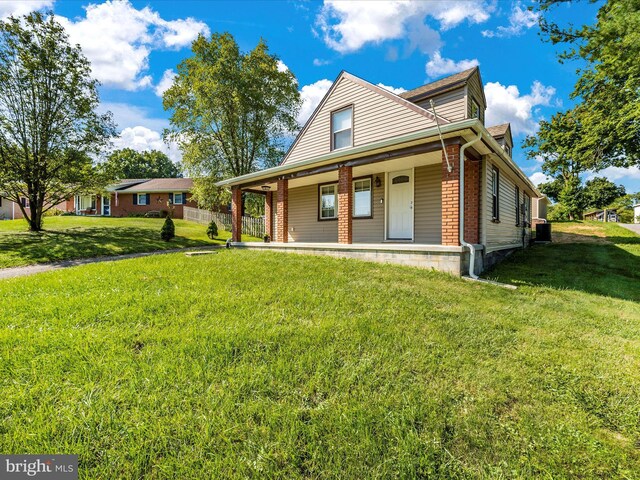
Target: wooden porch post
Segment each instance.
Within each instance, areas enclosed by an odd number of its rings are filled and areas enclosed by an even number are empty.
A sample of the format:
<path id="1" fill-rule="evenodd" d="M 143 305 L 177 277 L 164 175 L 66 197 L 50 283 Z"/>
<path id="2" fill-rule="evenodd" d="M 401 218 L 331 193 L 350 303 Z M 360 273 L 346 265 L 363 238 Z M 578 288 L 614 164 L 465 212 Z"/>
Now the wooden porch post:
<path id="1" fill-rule="evenodd" d="M 448 171 L 447 161 L 444 151 L 442 153 L 442 212 L 441 216 L 442 228 L 442 245 L 460 246 L 459 230 L 460 216 L 459 217 L 460 168 L 459 161 L 460 145 L 450 145 L 446 147 L 448 159 L 452 167 L 452 172 Z"/>
<path id="2" fill-rule="evenodd" d="M 288 179 L 279 179 L 277 182 L 277 209 L 276 242 L 288 243 Z"/>
<path id="3" fill-rule="evenodd" d="M 273 192 L 270 191 L 265 193 L 265 234 L 270 236 L 268 237 L 273 240 L 273 226 L 272 224 L 273 214 L 272 210 L 273 206 Z"/>
<path id="4" fill-rule="evenodd" d="M 240 242 L 242 233 L 242 192 L 240 187 L 232 187 L 232 242 Z"/>
<path id="5" fill-rule="evenodd" d="M 352 181 L 352 167 L 348 166 L 343 166 L 339 168 L 338 188 L 338 243 L 348 244 L 352 244 L 352 214 L 353 204 Z"/>

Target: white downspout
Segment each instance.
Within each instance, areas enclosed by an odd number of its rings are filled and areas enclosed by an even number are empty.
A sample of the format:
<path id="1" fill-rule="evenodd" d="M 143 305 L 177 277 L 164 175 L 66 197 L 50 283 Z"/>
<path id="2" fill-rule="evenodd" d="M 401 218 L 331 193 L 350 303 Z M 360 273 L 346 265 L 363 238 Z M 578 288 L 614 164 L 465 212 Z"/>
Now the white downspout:
<path id="1" fill-rule="evenodd" d="M 479 133 L 478 136 L 465 144 L 461 146 L 459 157 L 460 168 L 459 193 L 459 216 L 460 220 L 459 227 L 459 232 L 460 242 L 462 246 L 469 248 L 470 253 L 469 276 L 474 279 L 478 279 L 478 276 L 474 272 L 476 250 L 474 246 L 464 240 L 464 178 L 465 166 L 464 168 L 465 160 L 464 153 L 466 148 L 474 144 L 482 139 L 482 133 Z"/>

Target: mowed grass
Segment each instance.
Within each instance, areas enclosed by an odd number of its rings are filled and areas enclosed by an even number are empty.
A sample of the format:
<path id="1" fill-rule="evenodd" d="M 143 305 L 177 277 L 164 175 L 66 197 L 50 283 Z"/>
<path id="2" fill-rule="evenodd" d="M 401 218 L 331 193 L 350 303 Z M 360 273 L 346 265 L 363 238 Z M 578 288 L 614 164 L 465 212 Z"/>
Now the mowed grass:
<path id="1" fill-rule="evenodd" d="M 640 304 L 621 295 L 606 297 L 591 290 L 529 286 L 513 291 L 417 269 L 329 258 L 231 249 L 198 258 L 177 254 L 87 266 L 0 282 L 0 452 L 7 453 L 72 453 L 80 455 L 80 479 L 266 478 L 368 479 L 373 478 L 640 478 Z"/>
<path id="2" fill-rule="evenodd" d="M 161 241 L 160 232 L 164 219 L 144 218 L 122 218 L 70 216 L 45 217 L 43 233 L 33 233 L 28 231 L 26 222 L 22 220 L 0 221 L 0 268 L 74 259 L 181 248 L 224 243 L 231 233 L 220 230 L 218 239 L 210 240 L 206 235 L 206 225 L 175 219 L 176 237 L 170 242 Z M 257 240 L 248 236 L 245 241 Z"/>
<path id="3" fill-rule="evenodd" d="M 495 270 L 488 272 L 486 276 L 497 280 L 522 286 L 531 286 L 577 290 L 607 297 L 621 298 L 640 302 L 640 237 L 629 230 L 613 223 L 591 222 L 565 222 L 552 224 L 552 243 L 547 245 L 537 245 L 530 249 L 517 253 L 498 266 Z"/>

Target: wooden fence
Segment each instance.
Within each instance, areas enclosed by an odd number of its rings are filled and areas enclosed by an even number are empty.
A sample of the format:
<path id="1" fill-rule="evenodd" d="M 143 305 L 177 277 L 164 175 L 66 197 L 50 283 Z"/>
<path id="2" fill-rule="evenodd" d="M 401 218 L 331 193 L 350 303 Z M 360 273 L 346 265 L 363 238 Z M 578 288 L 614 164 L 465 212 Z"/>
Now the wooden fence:
<path id="1" fill-rule="evenodd" d="M 183 209 L 183 219 L 204 224 L 208 224 L 214 220 L 218 228 L 231 232 L 231 214 L 226 214 L 218 212 L 212 212 L 205 210 L 184 206 Z M 242 216 L 242 234 L 250 235 L 254 237 L 262 238 L 265 233 L 265 222 L 263 217 L 257 218 Z"/>

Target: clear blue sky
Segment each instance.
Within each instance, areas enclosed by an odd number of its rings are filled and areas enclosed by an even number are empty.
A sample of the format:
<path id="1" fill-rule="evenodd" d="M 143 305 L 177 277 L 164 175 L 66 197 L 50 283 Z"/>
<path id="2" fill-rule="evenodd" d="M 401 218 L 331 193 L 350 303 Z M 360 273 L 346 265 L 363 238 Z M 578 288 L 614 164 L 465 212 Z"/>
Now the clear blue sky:
<path id="1" fill-rule="evenodd" d="M 300 121 L 311 112 L 333 79 L 344 69 L 369 81 L 395 89 L 409 89 L 476 64 L 480 65 L 489 105 L 487 123 L 511 122 L 516 144 L 514 158 L 534 181 L 541 181 L 540 165 L 525 158 L 519 145 L 526 134 L 535 131 L 537 121 L 571 105 L 570 94 L 576 79 L 577 63 L 560 64 L 555 57 L 557 49 L 540 38 L 535 17 L 526 10 L 528 2 L 465 0 L 407 2 L 359 1 L 350 2 L 270 1 L 196 1 L 100 2 L 36 0 L 30 2 L 6 1 L 0 2 L 0 14 L 22 13 L 25 8 L 51 8 L 66 26 L 74 42 L 80 43 L 93 65 L 94 73 L 102 82 L 101 93 L 103 108 L 111 110 L 122 132 L 117 146 L 164 149 L 176 160 L 180 153 L 161 144 L 160 133 L 167 123 L 160 96 L 170 81 L 177 64 L 190 53 L 190 42 L 199 33 L 230 31 L 244 51 L 253 48 L 262 36 L 269 47 L 296 76 L 305 102 Z M 584 1 L 562 7 L 552 12 L 555 19 L 576 24 L 593 23 L 600 1 L 594 5 Z M 609 169 L 603 174 L 634 192 L 640 190 L 640 169 Z"/>

